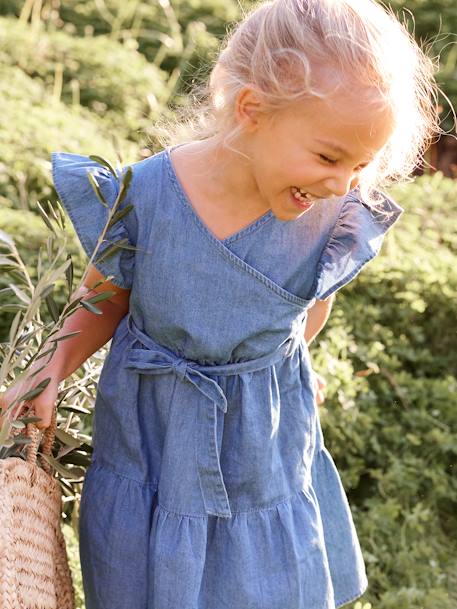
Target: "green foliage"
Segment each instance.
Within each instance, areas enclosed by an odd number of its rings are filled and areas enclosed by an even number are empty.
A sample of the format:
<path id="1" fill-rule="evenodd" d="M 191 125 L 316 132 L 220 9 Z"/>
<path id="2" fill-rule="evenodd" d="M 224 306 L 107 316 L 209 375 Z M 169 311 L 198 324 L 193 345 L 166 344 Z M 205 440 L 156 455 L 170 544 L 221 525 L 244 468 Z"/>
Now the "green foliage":
<path id="1" fill-rule="evenodd" d="M 166 73 L 147 62 L 143 55 L 134 49 L 103 36 L 75 37 L 63 31 L 49 31 L 35 30 L 27 24 L 22 24 L 17 19 L 1 18 L 0 23 L 0 63 L 17 67 L 36 81 L 42 82 L 49 96 L 58 97 L 66 106 L 86 106 L 95 114 L 105 118 L 105 128 L 109 127 L 132 139 L 138 139 L 136 132 L 158 117 L 159 110 L 168 97 L 166 85 Z"/>
<path id="2" fill-rule="evenodd" d="M 139 0 L 106 0 L 102 2 L 74 0 L 69 0 L 50 11 L 43 10 L 37 19 L 32 10 L 22 13 L 23 24 L 31 19 L 34 28 L 42 34 L 42 25 L 49 30 L 61 30 L 78 40 L 83 40 L 91 46 L 90 38 L 107 38 L 120 49 L 137 50 L 154 67 L 164 69 L 169 75 L 169 102 L 186 103 L 183 95 L 198 69 L 206 72 L 208 65 L 215 56 L 228 24 L 236 21 L 241 14 L 238 0 L 176 0 L 172 2 L 147 2 Z M 19 16 L 23 8 L 23 2 L 10 0 L 0 7 L 0 14 Z M 249 1 L 240 3 L 249 5 Z"/>
<path id="3" fill-rule="evenodd" d="M 72 573 L 74 589 L 75 589 L 75 603 L 76 609 L 83 609 L 84 605 L 84 599 L 82 579 L 80 568 L 78 542 L 78 540 L 73 527 L 68 524 L 63 524 L 62 529 L 66 543 L 69 562 Z"/>
<path id="4" fill-rule="evenodd" d="M 28 271 L 33 282 L 37 282 L 38 256 L 40 248 L 46 244 L 49 232 L 40 217 L 31 211 L 3 208 L 0 217 L 0 230 L 14 237 L 15 244 L 21 258 L 27 262 Z M 81 278 L 86 261 L 72 224 L 68 221 L 65 226 L 68 237 L 66 252 L 71 256 L 74 263 L 74 275 L 76 282 Z M 0 274 L 0 308 L 11 302 L 11 293 L 1 291 L 7 288 L 14 278 L 4 270 Z M 0 316 L 0 342 L 6 342 L 8 335 L 8 331 L 14 316 L 14 311 L 5 311 Z M 65 282 L 61 279 L 56 282 L 53 296 L 59 308 L 62 308 L 67 299 Z M 45 323 L 51 322 L 52 318 L 49 312 L 45 308 L 42 312 L 42 316 Z"/>
<path id="5" fill-rule="evenodd" d="M 0 160 L 1 164 L 0 183 L 0 205 L 7 207 L 12 206 L 24 209 L 33 209 L 36 198 L 48 197 L 52 195 L 49 181 L 50 175 L 50 151 L 61 150 L 83 154 L 95 153 L 115 157 L 118 141 L 122 141 L 122 152 L 125 156 L 125 163 L 135 160 L 134 145 L 112 133 L 109 126 L 101 119 L 80 106 L 71 107 L 50 98 L 41 80 L 31 78 L 17 67 L 11 67 L 0 64 L 0 96 L 2 100 L 2 121 L 0 121 Z"/>
<path id="6" fill-rule="evenodd" d="M 409 31 L 414 34 L 416 40 L 426 47 L 428 56 L 439 57 L 439 71 L 437 75 L 437 80 L 446 95 L 450 100 L 454 108 L 457 109 L 457 8 L 455 0 L 390 0 L 386 3 L 391 6 L 401 20 L 406 22 Z M 451 130 L 455 135 L 456 127 L 448 102 L 441 95 L 441 103 L 443 107 L 443 127 L 447 130 Z"/>

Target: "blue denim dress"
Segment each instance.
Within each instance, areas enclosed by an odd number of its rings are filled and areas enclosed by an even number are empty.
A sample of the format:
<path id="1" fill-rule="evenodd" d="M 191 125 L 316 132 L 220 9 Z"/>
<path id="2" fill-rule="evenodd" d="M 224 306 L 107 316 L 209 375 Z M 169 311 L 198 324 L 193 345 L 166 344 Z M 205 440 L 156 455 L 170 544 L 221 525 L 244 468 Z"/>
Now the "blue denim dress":
<path id="1" fill-rule="evenodd" d="M 271 210 L 226 239 L 217 239 L 195 211 L 175 173 L 168 148 L 131 166 L 134 178 L 122 207 L 132 203 L 134 208 L 108 230 L 103 248 L 123 237 L 137 249 L 123 249 L 96 266 L 118 286 L 131 289 L 129 312 L 117 326 L 99 379 L 94 414 L 94 455 L 83 485 L 80 514 L 80 554 L 87 609 L 334 609 L 359 597 L 368 585 L 362 554 L 341 479 L 324 443 L 313 387 L 313 373 L 304 333 L 308 308 L 349 282 L 378 253 L 385 234 L 404 210 L 387 196 L 382 201 L 388 217 L 371 211 L 355 191 L 343 198 L 320 203 L 294 221 L 278 221 Z M 86 174 L 90 171 L 111 206 L 120 186 L 108 169 L 87 157 L 57 151 L 51 155 L 55 187 L 88 256 L 92 253 L 107 218 L 107 210 L 96 197 Z"/>

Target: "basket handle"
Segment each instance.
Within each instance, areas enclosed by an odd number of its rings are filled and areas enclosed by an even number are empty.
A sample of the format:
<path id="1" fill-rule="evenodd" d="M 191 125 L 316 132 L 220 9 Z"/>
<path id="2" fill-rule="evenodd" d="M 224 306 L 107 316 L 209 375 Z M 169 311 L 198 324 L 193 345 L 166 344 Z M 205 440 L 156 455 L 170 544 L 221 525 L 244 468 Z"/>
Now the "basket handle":
<path id="1" fill-rule="evenodd" d="M 42 450 L 42 454 L 45 456 L 50 456 L 53 444 L 54 444 L 56 427 L 56 411 L 54 408 L 50 424 L 44 431 L 43 436 L 40 440 L 40 432 L 34 423 L 28 423 L 26 427 L 27 427 L 26 435 L 31 438 L 31 443 L 26 447 L 27 456 L 26 461 L 32 465 L 36 465 L 37 457 L 37 453 L 41 442 L 43 443 Z M 43 470 L 44 469 L 49 475 L 52 475 L 52 466 L 44 459 L 41 460 Z M 30 411 L 30 414 L 34 414 L 33 406 Z"/>

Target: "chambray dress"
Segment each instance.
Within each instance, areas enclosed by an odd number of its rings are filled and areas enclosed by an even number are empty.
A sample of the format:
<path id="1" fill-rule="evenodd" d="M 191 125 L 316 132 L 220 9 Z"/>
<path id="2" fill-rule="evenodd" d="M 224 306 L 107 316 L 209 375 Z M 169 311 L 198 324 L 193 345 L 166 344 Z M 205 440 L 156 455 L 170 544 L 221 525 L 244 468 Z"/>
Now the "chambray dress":
<path id="1" fill-rule="evenodd" d="M 349 282 L 379 251 L 385 234 L 404 210 L 388 197 L 382 197 L 387 217 L 371 211 L 355 190 L 344 198 L 319 203 L 295 221 L 278 221 L 271 210 L 226 239 L 217 239 L 197 214 L 176 176 L 168 149 L 131 165 L 133 178 L 121 208 L 130 203 L 134 207 L 108 230 L 101 252 L 112 242 L 124 239 L 137 249 L 122 249 L 95 266 L 117 286 L 131 289 L 129 312 L 117 326 L 99 379 L 94 414 L 94 454 L 83 485 L 80 515 L 80 554 L 87 609 L 334 609 L 361 596 L 368 584 L 361 550 L 341 480 L 323 439 L 313 387 L 313 373 L 304 333 L 308 308 Z M 107 210 L 96 197 L 86 174 L 91 172 L 111 207 L 120 187 L 108 169 L 84 156 L 58 152 L 52 154 L 53 181 L 86 253 L 90 256 L 107 219 Z"/>

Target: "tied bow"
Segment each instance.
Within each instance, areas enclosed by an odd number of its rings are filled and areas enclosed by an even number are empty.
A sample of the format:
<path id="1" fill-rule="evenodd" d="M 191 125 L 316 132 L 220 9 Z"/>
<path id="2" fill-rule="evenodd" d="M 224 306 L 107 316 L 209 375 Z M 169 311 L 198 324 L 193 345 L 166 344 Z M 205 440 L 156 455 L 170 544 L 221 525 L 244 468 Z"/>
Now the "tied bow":
<path id="1" fill-rule="evenodd" d="M 204 442 L 201 442 L 197 450 L 197 468 L 205 507 L 207 514 L 231 518 L 232 514 L 220 464 L 220 449 L 218 445 L 217 416 L 216 408 L 220 409 L 224 414 L 227 410 L 227 399 L 219 384 L 201 372 L 196 368 L 197 364 L 173 355 L 169 352 L 150 346 L 151 340 L 148 336 L 149 347 L 145 348 L 129 347 L 126 368 L 135 370 L 141 374 L 149 374 L 154 375 L 170 373 L 176 374 L 183 382 L 188 381 L 206 398 L 207 414 L 202 417 L 202 427 Z"/>

